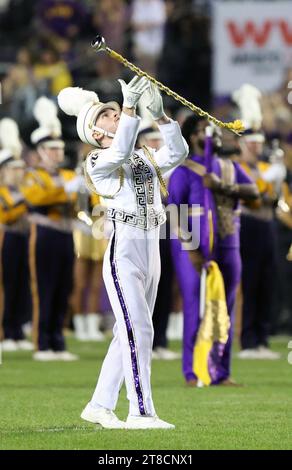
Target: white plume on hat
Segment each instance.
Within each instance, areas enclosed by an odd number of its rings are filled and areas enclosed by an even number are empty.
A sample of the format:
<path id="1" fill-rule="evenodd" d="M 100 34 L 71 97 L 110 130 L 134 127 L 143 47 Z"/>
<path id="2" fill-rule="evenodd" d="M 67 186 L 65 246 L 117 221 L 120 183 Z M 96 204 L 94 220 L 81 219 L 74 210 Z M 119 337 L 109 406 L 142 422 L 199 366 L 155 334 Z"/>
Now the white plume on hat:
<path id="1" fill-rule="evenodd" d="M 257 88 L 252 85 L 248 84 L 244 84 L 237 90 L 232 94 L 233 101 L 237 104 L 240 109 L 241 119 L 246 129 L 260 130 L 263 118 L 260 104 L 261 92 Z"/>
<path id="2" fill-rule="evenodd" d="M 4 150 L 6 154 L 10 153 L 13 158 L 19 159 L 22 151 L 22 145 L 20 141 L 19 131 L 17 123 L 13 119 L 9 118 L 3 118 L 0 122 L 0 145 L 2 149 L 2 153 Z"/>
<path id="3" fill-rule="evenodd" d="M 98 96 L 95 92 L 84 90 L 79 87 L 68 87 L 60 91 L 58 98 L 58 103 L 61 109 L 68 115 L 74 116 L 78 116 L 83 106 L 90 103 L 93 104 L 98 104 L 99 102 Z"/>
<path id="4" fill-rule="evenodd" d="M 68 115 L 73 116 L 77 116 L 77 122 L 76 124 L 78 135 L 82 142 L 98 147 L 99 145 L 93 136 L 93 130 L 92 128 L 99 114 L 105 109 L 111 108 L 119 112 L 121 111 L 118 103 L 114 102 L 103 103 L 99 101 L 98 95 L 94 92 L 83 89 L 79 87 L 68 87 L 60 91 L 58 98 L 58 103 L 61 109 Z"/>
<path id="5" fill-rule="evenodd" d="M 38 98 L 34 106 L 33 114 L 39 124 L 39 128 L 33 131 L 31 135 L 31 139 L 32 143 L 36 145 L 40 142 L 46 140 L 50 140 L 57 139 L 61 137 L 61 123 L 58 117 L 58 110 L 56 104 L 51 100 L 44 96 Z"/>

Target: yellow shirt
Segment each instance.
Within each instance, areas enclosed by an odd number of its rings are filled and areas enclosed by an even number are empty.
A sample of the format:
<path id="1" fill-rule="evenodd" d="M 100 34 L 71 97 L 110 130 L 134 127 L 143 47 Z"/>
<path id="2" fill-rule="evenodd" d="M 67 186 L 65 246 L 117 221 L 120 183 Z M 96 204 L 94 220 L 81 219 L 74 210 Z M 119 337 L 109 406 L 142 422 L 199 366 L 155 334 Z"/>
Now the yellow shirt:
<path id="1" fill-rule="evenodd" d="M 6 186 L 0 186 L 0 223 L 6 225 L 12 224 L 22 217 L 27 211 L 27 206 L 21 193 L 15 188 L 10 187 Z"/>
<path id="2" fill-rule="evenodd" d="M 64 183 L 73 179 L 76 175 L 74 171 L 63 169 L 57 170 L 56 173 L 52 174 L 42 168 L 38 168 L 27 173 L 21 186 L 21 191 L 30 208 L 30 212 L 36 212 L 49 217 L 53 220 L 58 220 L 61 218 L 71 216 L 72 208 L 76 200 L 76 193 L 67 194 L 64 187 Z"/>
<path id="3" fill-rule="evenodd" d="M 261 178 L 261 175 L 267 171 L 270 167 L 271 166 L 270 164 L 265 162 L 259 161 L 256 166 L 254 171 L 249 165 L 244 162 L 240 163 L 241 166 L 249 176 L 253 179 L 257 186 L 260 193 L 262 194 L 266 193 L 270 195 L 271 197 L 274 196 L 274 188 L 273 184 L 265 181 Z"/>
<path id="4" fill-rule="evenodd" d="M 50 81 L 50 90 L 53 95 L 57 96 L 60 91 L 64 88 L 72 86 L 73 80 L 72 82 L 72 77 L 67 66 L 65 62 L 60 61 L 59 63 L 47 65 L 45 64 L 39 64 L 35 65 L 34 70 L 34 74 L 37 79 L 42 80 L 42 79 Z"/>

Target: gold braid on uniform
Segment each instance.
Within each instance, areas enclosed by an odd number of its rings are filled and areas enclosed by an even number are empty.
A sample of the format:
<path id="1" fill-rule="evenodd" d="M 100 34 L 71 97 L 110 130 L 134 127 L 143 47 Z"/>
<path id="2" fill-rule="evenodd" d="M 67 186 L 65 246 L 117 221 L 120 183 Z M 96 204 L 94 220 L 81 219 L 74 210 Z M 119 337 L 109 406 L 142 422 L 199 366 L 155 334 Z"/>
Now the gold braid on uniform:
<path id="1" fill-rule="evenodd" d="M 120 184 L 118 190 L 114 194 L 110 195 L 103 195 L 97 192 L 86 169 L 86 161 L 83 166 L 86 184 L 89 190 L 94 193 L 102 197 L 109 199 L 113 199 L 116 195 L 121 189 L 124 183 L 124 171 L 121 165 L 119 169 L 119 180 Z M 161 191 L 164 197 L 167 197 L 169 193 L 168 193 L 167 189 L 166 184 L 162 176 L 160 169 L 150 151 L 146 146 L 142 146 L 145 154 L 155 169 L 158 178 L 160 183 Z"/>
<path id="2" fill-rule="evenodd" d="M 164 197 L 167 197 L 169 194 L 167 190 L 166 184 L 162 176 L 160 169 L 151 153 L 148 148 L 144 145 L 143 144 L 142 149 L 143 149 L 145 154 L 148 158 L 155 169 L 160 183 L 161 191 Z"/>
<path id="3" fill-rule="evenodd" d="M 87 159 L 83 165 L 85 180 L 87 186 L 90 191 L 100 196 L 101 197 L 108 199 L 113 199 L 116 195 L 121 189 L 124 183 L 124 171 L 122 167 L 122 165 L 119 169 L 119 187 L 117 191 L 114 194 L 110 195 L 104 195 L 97 192 L 87 171 L 86 167 L 86 163 Z"/>

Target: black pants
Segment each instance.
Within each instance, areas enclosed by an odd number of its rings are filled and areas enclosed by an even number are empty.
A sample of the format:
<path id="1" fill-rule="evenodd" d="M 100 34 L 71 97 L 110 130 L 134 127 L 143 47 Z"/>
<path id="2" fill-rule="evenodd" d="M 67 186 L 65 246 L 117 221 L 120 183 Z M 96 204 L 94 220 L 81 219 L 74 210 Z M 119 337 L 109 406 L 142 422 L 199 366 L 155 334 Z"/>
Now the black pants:
<path id="1" fill-rule="evenodd" d="M 172 301 L 172 290 L 173 268 L 171 254 L 170 241 L 168 237 L 167 239 L 160 239 L 161 272 L 160 282 L 159 283 L 157 297 L 154 310 L 153 317 L 154 337 L 153 348 L 158 347 L 167 347 L 167 342 L 166 333 Z"/>
<path id="2" fill-rule="evenodd" d="M 242 280 L 243 299 L 242 320 L 241 345 L 243 349 L 252 349 L 261 345 L 268 346 L 268 337 L 276 286 L 275 271 L 276 267 L 275 256 L 275 229 L 273 221 L 269 222 L 262 221 L 248 216 L 241 216 L 241 234 Z"/>
<path id="3" fill-rule="evenodd" d="M 22 329 L 22 325 L 27 318 L 30 307 L 29 273 L 28 264 L 28 236 L 20 233 L 12 232 L 5 232 L 3 235 L 2 251 L 1 255 L 2 261 L 2 273 L 3 313 L 3 331 L 5 339 L 20 340 L 24 338 Z"/>
<path id="4" fill-rule="evenodd" d="M 287 261 L 287 255 L 292 242 L 292 234 L 291 230 L 280 222 L 277 223 L 278 256 L 277 263 L 278 267 L 277 271 L 278 273 L 278 287 L 277 291 L 278 295 L 278 314 L 274 322 L 274 331 L 277 333 L 292 334 L 292 261 Z"/>
<path id="5" fill-rule="evenodd" d="M 73 265 L 74 255 L 72 234 L 41 226 L 35 225 L 31 226 L 30 245 L 30 265 L 33 307 L 33 325 L 34 339 L 37 349 L 42 351 L 50 349 L 57 351 L 62 351 L 66 348 L 62 330 L 65 316 L 68 304 L 68 299 L 72 289 Z"/>

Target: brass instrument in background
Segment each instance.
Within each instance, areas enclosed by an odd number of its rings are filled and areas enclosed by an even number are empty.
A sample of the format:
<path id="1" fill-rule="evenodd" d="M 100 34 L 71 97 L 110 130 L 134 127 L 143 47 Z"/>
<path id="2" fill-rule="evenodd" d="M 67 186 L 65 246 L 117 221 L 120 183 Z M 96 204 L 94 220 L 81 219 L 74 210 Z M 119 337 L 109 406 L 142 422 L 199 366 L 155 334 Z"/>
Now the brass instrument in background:
<path id="1" fill-rule="evenodd" d="M 89 193 L 89 192 L 85 185 L 78 192 L 75 206 L 77 222 L 75 225 L 73 232 L 74 246 L 75 255 L 79 258 L 95 261 L 102 261 L 107 246 L 108 240 L 98 232 L 98 237 L 94 236 L 99 226 L 95 224 L 98 218 L 97 216 L 93 216 L 93 206 L 97 204 L 101 208 L 103 208 L 102 201 L 100 197 Z M 75 170 L 77 174 L 83 174 L 83 163 L 84 159 L 82 155 L 78 158 L 78 164 Z"/>
<path id="2" fill-rule="evenodd" d="M 237 135 L 241 135 L 244 130 L 244 126 L 240 120 L 236 120 L 232 122 L 225 123 L 217 119 L 216 118 L 176 93 L 151 76 L 147 73 L 142 71 L 141 69 L 130 62 L 121 55 L 109 48 L 106 44 L 105 39 L 98 34 L 91 44 L 92 48 L 97 52 L 103 51 L 109 54 L 109 56 L 121 63 L 130 69 L 138 75 L 146 77 L 149 81 L 156 85 L 161 91 L 172 97 L 187 107 L 200 116 L 206 118 L 210 122 L 214 123 L 215 125 L 229 130 Z"/>

